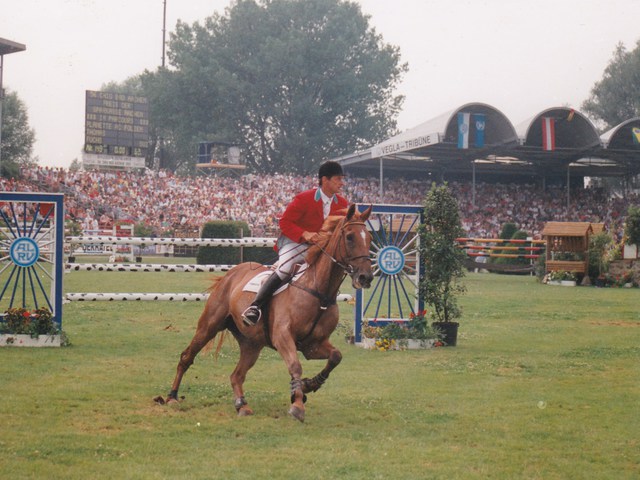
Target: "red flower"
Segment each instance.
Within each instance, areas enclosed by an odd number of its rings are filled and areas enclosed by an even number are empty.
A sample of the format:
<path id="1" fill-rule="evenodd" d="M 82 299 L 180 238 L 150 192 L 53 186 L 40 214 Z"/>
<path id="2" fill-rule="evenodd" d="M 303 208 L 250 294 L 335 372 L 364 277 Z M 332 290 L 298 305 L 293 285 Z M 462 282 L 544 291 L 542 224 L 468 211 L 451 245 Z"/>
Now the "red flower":
<path id="1" fill-rule="evenodd" d="M 29 318 L 30 316 L 30 312 L 28 311 L 24 311 L 23 313 L 23 317 L 25 318 Z"/>

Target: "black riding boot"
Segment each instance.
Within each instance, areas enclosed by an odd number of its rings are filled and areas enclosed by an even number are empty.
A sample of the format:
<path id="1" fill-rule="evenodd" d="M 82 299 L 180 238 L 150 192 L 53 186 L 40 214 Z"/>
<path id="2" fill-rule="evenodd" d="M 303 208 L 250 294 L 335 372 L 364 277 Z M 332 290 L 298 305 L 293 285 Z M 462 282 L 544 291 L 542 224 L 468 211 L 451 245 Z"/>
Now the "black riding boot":
<path id="1" fill-rule="evenodd" d="M 245 324 L 252 326 L 256 324 L 260 319 L 262 315 L 261 309 L 264 304 L 270 299 L 274 292 L 287 281 L 282 280 L 274 271 L 265 281 L 261 286 L 252 304 L 243 312 L 242 317 Z"/>

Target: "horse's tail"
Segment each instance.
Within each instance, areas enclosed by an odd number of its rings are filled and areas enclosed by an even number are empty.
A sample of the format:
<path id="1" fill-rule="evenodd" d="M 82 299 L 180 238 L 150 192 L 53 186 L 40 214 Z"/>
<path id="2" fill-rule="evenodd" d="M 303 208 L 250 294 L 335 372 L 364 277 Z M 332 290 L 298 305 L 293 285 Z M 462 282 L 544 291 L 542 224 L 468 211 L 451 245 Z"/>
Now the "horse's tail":
<path id="1" fill-rule="evenodd" d="M 216 338 L 218 338 L 218 343 L 216 347 L 215 351 L 213 355 L 216 362 L 226 337 L 227 330 L 224 330 L 212 338 L 203 348 L 202 353 L 207 356 L 213 348 Z"/>
<path id="2" fill-rule="evenodd" d="M 212 294 L 218 287 L 220 283 L 220 281 L 225 277 L 223 276 L 217 276 L 212 278 L 212 282 L 210 286 L 206 289 L 207 293 Z"/>

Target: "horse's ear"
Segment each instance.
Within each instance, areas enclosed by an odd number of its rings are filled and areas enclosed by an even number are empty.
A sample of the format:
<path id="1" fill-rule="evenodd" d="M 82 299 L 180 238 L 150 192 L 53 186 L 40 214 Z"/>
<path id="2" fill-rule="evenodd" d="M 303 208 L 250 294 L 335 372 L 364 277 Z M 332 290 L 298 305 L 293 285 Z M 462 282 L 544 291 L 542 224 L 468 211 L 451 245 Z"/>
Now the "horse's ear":
<path id="1" fill-rule="evenodd" d="M 371 213 L 372 209 L 372 205 L 370 205 L 360 216 L 360 217 L 362 221 L 366 221 L 369 217 Z"/>
<path id="2" fill-rule="evenodd" d="M 351 204 L 347 210 L 346 219 L 348 221 L 352 219 L 356 210 L 356 206 L 355 204 Z"/>

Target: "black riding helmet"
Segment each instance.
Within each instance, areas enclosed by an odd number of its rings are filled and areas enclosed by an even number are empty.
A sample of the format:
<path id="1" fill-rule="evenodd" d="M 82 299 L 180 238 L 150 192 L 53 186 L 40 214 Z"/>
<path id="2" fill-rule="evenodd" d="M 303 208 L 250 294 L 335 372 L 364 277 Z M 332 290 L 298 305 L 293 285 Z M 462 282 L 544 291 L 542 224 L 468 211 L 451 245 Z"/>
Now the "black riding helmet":
<path id="1" fill-rule="evenodd" d="M 343 170 L 340 164 L 334 161 L 327 161 L 321 165 L 318 172 L 318 179 L 321 180 L 325 176 L 329 178 L 336 176 L 344 176 Z"/>

